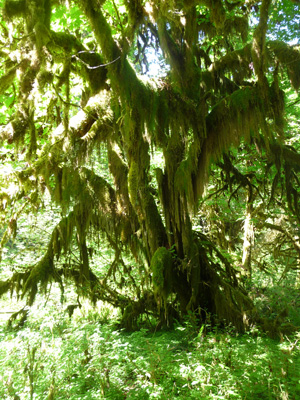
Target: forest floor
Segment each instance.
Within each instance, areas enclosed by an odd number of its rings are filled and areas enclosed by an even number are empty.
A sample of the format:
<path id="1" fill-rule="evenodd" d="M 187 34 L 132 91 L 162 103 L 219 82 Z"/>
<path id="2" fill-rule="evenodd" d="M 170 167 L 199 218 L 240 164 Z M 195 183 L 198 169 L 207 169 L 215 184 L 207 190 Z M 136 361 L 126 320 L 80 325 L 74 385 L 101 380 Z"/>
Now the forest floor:
<path id="1" fill-rule="evenodd" d="M 300 331 L 288 337 L 284 335 L 273 340 L 254 326 L 246 334 L 240 335 L 231 327 L 210 326 L 208 322 L 200 327 L 193 313 L 183 323 L 177 324 L 170 330 L 157 332 L 154 327 L 143 325 L 139 331 L 129 333 L 118 328 L 116 311 L 103 304 L 93 309 L 86 305 L 74 311 L 72 318 L 65 312 L 66 306 L 60 304 L 57 295 L 52 295 L 47 302 L 40 300 L 30 312 L 27 320 L 19 330 L 7 327 L 8 314 L 0 314 L 0 399 L 6 400 L 56 399 L 88 400 L 111 399 L 159 399 L 163 400 L 182 399 L 261 399 L 300 400 Z M 300 298 L 299 289 L 278 285 L 267 288 L 253 289 L 259 311 L 271 318 L 276 317 L 283 307 L 289 307 L 289 322 L 300 326 Z M 3 299 L 0 304 L 0 312 L 13 311 L 17 309 L 15 300 Z"/>

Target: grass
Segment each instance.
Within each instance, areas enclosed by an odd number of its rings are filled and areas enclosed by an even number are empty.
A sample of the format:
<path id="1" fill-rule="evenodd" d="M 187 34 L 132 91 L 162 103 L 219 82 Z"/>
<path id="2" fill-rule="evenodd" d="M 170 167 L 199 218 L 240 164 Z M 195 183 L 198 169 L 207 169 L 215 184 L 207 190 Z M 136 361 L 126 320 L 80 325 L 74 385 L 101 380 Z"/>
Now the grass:
<path id="1" fill-rule="evenodd" d="M 163 400 L 174 399 L 267 399 L 295 400 L 300 398 L 300 348 L 297 334 L 290 338 L 284 337 L 279 340 L 272 340 L 253 328 L 251 332 L 240 336 L 229 326 L 225 331 L 217 327 L 212 328 L 208 325 L 197 327 L 192 316 L 183 324 L 179 324 L 169 331 L 156 332 L 145 329 L 135 332 L 127 333 L 117 328 L 115 323 L 109 321 L 109 309 L 102 308 L 102 311 L 77 310 L 72 319 L 60 309 L 58 303 L 49 301 L 47 306 L 33 309 L 23 328 L 18 330 L 8 329 L 3 322 L 0 326 L 0 398 L 9 400 L 54 399 L 87 400 L 98 399 L 159 399 Z"/>

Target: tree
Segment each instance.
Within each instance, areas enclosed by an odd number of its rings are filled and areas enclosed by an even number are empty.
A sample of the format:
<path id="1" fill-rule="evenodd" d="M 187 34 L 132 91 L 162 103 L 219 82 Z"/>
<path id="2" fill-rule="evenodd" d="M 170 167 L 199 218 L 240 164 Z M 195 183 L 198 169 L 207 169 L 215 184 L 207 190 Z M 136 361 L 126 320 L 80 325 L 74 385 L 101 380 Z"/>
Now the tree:
<path id="1" fill-rule="evenodd" d="M 285 145 L 285 100 L 280 75 L 287 77 L 295 91 L 300 87 L 300 60 L 298 48 L 275 36 L 278 30 L 268 31 L 268 24 L 278 17 L 278 9 L 299 12 L 299 5 L 286 1 L 219 1 L 170 0 L 153 2 L 118 0 L 61 1 L 57 0 L 8 0 L 3 3 L 1 43 L 3 62 L 0 89 L 4 111 L 0 136 L 7 149 L 15 149 L 21 169 L 14 174 L 18 190 L 11 196 L 6 189 L 1 192 L 2 208 L 8 219 L 0 247 L 16 234 L 18 215 L 39 206 L 48 192 L 62 216 L 50 235 L 46 250 L 38 262 L 14 273 L 0 284 L 0 294 L 16 289 L 32 304 L 38 291 L 54 280 L 62 286 L 69 280 L 74 281 L 79 295 L 107 301 L 123 310 L 123 325 L 132 328 L 141 314 L 153 314 L 164 324 L 198 308 L 203 319 L 211 313 L 243 330 L 249 321 L 257 319 L 251 301 L 237 279 L 237 267 L 233 265 L 203 231 L 193 228 L 193 222 L 210 175 L 213 162 L 218 162 L 221 169 L 247 190 L 247 218 L 252 218 L 254 197 L 250 175 L 240 175 L 225 153 L 244 140 L 251 146 L 256 145 L 258 153 L 265 152 L 280 174 L 282 164 L 295 181 L 300 158 L 296 150 Z M 90 263 L 96 238 L 106 240 L 115 257 L 103 278 Z M 293 182 L 286 179 L 287 199 L 290 209 L 298 216 L 298 194 Z M 154 79 L 147 74 L 154 57 L 160 64 L 160 71 Z M 250 249 L 245 248 L 245 265 L 250 272 Z M 78 253 L 79 262 L 74 262 L 73 251 Z"/>

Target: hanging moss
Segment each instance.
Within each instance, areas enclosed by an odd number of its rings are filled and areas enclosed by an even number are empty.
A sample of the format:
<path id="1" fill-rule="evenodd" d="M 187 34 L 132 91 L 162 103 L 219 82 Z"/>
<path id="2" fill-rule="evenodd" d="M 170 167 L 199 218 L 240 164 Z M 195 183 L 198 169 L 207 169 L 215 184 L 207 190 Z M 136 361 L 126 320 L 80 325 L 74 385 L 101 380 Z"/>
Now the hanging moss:
<path id="1" fill-rule="evenodd" d="M 185 193 L 186 197 L 190 203 L 193 203 L 194 201 L 193 189 L 191 177 L 192 171 L 190 160 L 183 160 L 180 164 L 176 171 L 175 178 L 174 183 L 175 181 L 175 190 L 179 193 Z"/>
<path id="2" fill-rule="evenodd" d="M 207 4 L 210 9 L 210 17 L 211 21 L 215 24 L 216 28 L 220 31 L 223 29 L 226 19 L 226 13 L 222 0 L 213 0 L 211 1 L 207 1 Z"/>
<path id="3" fill-rule="evenodd" d="M 47 48 L 58 57 L 65 59 L 65 55 L 68 54 L 72 55 L 72 66 L 79 75 L 86 81 L 88 81 L 91 94 L 97 93 L 102 89 L 106 88 L 107 68 L 100 66 L 106 63 L 98 53 L 88 51 L 76 37 L 69 33 L 51 31 L 51 41 L 49 42 Z"/>
<path id="4" fill-rule="evenodd" d="M 300 86 L 300 52 L 291 46 L 283 42 L 279 41 L 268 41 L 268 47 L 270 51 L 274 52 L 275 56 L 279 59 L 280 63 L 286 66 L 288 73 L 289 77 L 294 88 L 298 90 Z"/>
<path id="5" fill-rule="evenodd" d="M 34 122 L 34 117 L 32 114 L 29 119 L 29 147 L 26 155 L 26 159 L 28 160 L 35 159 L 36 155 L 37 147 L 37 139 L 36 130 Z"/>
<path id="6" fill-rule="evenodd" d="M 249 68 L 249 65 L 251 61 L 251 44 L 247 44 L 244 48 L 240 49 L 230 52 L 212 64 L 209 69 L 212 73 L 217 74 L 223 74 L 224 71 L 229 71 L 239 78 L 240 83 L 243 79 L 250 76 L 252 72 Z M 210 88 L 213 86 L 208 84 L 208 87 Z"/>
<path id="7" fill-rule="evenodd" d="M 224 37 L 228 36 L 233 35 L 236 33 L 240 34 L 241 38 L 243 42 L 246 42 L 248 38 L 249 27 L 248 22 L 248 17 L 247 15 L 245 16 L 236 16 L 227 18 L 224 23 L 223 32 Z"/>
<path id="8" fill-rule="evenodd" d="M 157 103 L 158 101 L 157 107 L 157 111 L 155 115 L 156 124 L 155 135 L 155 142 L 159 147 L 163 147 L 165 144 L 168 133 L 170 120 L 170 114 L 169 116 L 170 111 L 167 103 L 166 94 L 164 91 L 160 91 L 157 96 Z"/>
<path id="9" fill-rule="evenodd" d="M 28 278 L 25 283 L 23 291 L 23 296 L 28 295 L 28 303 L 31 307 L 35 299 L 38 289 L 38 284 L 40 284 L 42 289 L 46 290 L 47 286 L 51 281 L 53 277 L 54 269 L 53 259 L 52 255 L 47 252 L 47 253 L 33 268 Z"/>
<path id="10" fill-rule="evenodd" d="M 6 280 L 8 281 L 0 281 L 0 299 L 1 297 L 1 296 L 9 291 L 11 286 L 10 281 L 11 280 Z"/>
<path id="11" fill-rule="evenodd" d="M 210 163 L 219 157 L 233 144 L 237 145 L 243 136 L 247 141 L 251 135 L 258 134 L 260 128 L 265 130 L 265 116 L 268 109 L 268 104 L 263 104 L 257 88 L 249 87 L 235 91 L 232 95 L 228 96 L 216 105 L 208 115 L 206 119 L 206 123 L 207 137 L 204 142 L 199 160 L 197 173 L 194 179 L 196 198 L 203 192 L 205 182 L 207 182 Z M 266 140 L 268 140 L 266 131 Z"/>
<path id="12" fill-rule="evenodd" d="M 154 253 L 158 246 L 160 246 L 166 243 L 166 235 L 165 228 L 163 224 L 162 219 L 153 197 L 149 190 L 149 186 L 142 189 L 141 203 L 147 231 L 147 240 L 150 247 L 150 254 Z"/>
<path id="13" fill-rule="evenodd" d="M 270 101 L 271 109 L 273 113 L 273 117 L 277 131 L 281 137 L 283 134 L 285 122 L 284 115 L 285 103 L 284 98 L 285 94 L 283 90 L 279 88 L 278 75 L 278 67 L 274 72 L 274 80 L 270 88 Z"/>

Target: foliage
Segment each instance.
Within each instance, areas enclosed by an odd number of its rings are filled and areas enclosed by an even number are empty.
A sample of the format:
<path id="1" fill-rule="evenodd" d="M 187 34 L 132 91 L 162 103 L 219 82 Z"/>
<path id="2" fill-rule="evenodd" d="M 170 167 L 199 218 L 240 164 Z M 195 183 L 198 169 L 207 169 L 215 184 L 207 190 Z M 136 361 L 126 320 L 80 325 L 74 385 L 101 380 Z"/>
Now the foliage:
<path id="1" fill-rule="evenodd" d="M 216 324 L 213 329 L 208 320 L 199 330 L 196 320 L 197 314 L 190 313 L 183 324 L 176 324 L 173 330 L 158 333 L 145 327 L 134 333 L 127 333 L 118 329 L 113 321 L 105 323 L 107 308 L 102 306 L 99 313 L 84 307 L 75 313 L 71 321 L 63 311 L 55 296 L 51 296 L 46 306 L 32 309 L 26 325 L 21 330 L 13 330 L 1 325 L 0 332 L 1 348 L 0 381 L 0 394 L 3 399 L 16 399 L 23 400 L 31 398 L 56 399 L 147 399 L 194 399 L 251 399 L 255 398 L 268 399 L 298 398 L 300 391 L 299 371 L 300 363 L 299 336 L 274 340 L 262 335 L 253 327 L 252 331 L 244 335 L 239 335 L 233 327 L 227 327 L 226 331 Z"/>

